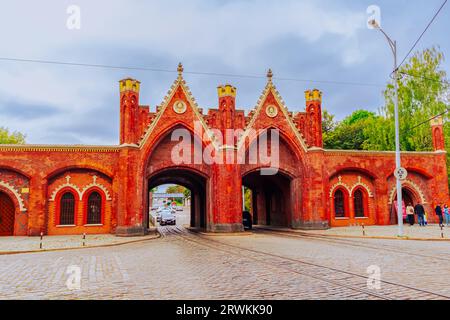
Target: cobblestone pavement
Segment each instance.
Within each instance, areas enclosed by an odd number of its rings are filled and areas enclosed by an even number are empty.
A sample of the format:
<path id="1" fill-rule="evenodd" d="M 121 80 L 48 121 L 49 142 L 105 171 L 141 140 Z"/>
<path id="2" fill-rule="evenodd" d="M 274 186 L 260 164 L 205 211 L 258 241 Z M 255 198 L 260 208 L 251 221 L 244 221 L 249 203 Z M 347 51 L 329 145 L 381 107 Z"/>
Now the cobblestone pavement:
<path id="1" fill-rule="evenodd" d="M 405 237 L 419 239 L 443 239 L 450 240 L 450 226 L 445 226 L 441 229 L 438 224 L 431 224 L 425 227 L 421 227 L 417 224 L 410 226 L 409 224 L 405 224 L 403 233 Z M 328 235 L 353 236 L 363 236 L 363 230 L 361 226 L 353 226 L 349 227 L 345 227 L 333 228 L 326 230 L 302 231 L 304 233 L 308 233 Z M 365 226 L 365 233 L 367 237 L 397 237 L 398 231 L 398 226 L 394 225 L 388 226 Z"/>
<path id="2" fill-rule="evenodd" d="M 245 236 L 207 236 L 192 234 L 179 227 L 165 227 L 160 229 L 163 234 L 162 238 L 146 242 L 128 244 L 117 247 L 0 256 L 0 298 L 5 299 L 320 299 L 436 299 L 450 297 L 450 244 L 445 242 L 404 242 L 385 240 L 359 240 L 325 239 L 302 237 L 288 237 L 258 232 Z M 381 290 L 371 290 L 367 288 L 367 266 L 376 265 L 381 268 Z M 74 267 L 81 271 L 81 290 L 69 290 L 66 284 L 72 278 Z"/>

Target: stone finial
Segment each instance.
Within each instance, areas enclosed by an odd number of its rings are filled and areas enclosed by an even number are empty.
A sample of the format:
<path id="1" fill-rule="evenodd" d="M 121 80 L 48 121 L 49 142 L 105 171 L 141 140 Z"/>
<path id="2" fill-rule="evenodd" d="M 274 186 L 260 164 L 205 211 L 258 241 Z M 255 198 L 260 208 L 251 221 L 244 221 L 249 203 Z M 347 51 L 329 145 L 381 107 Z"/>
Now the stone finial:
<path id="1" fill-rule="evenodd" d="M 178 76 L 181 77 L 183 72 L 184 72 L 184 68 L 182 63 L 181 62 L 178 64 L 177 73 L 178 71 Z"/>
<path id="2" fill-rule="evenodd" d="M 273 75 L 272 69 L 269 68 L 267 73 L 267 77 L 269 81 L 272 81 Z"/>

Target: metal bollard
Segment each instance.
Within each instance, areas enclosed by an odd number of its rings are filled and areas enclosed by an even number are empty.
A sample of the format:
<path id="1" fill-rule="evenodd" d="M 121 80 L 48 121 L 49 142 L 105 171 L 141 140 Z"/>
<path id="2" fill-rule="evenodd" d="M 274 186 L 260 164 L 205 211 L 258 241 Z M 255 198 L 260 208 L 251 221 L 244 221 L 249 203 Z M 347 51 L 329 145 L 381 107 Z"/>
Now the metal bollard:
<path id="1" fill-rule="evenodd" d="M 86 237 L 86 233 L 83 233 L 83 239 L 82 237 L 83 241 L 83 247 L 87 245 L 85 243 Z"/>
<path id="2" fill-rule="evenodd" d="M 365 227 L 365 226 L 363 223 L 362 226 L 363 236 L 366 236 Z"/>
<path id="3" fill-rule="evenodd" d="M 443 225 L 440 226 L 441 230 L 441 238 L 444 239 L 444 234 Z"/>
<path id="4" fill-rule="evenodd" d="M 40 235 L 40 249 L 43 249 L 43 242 L 42 244 L 43 238 L 43 232 L 41 232 Z"/>

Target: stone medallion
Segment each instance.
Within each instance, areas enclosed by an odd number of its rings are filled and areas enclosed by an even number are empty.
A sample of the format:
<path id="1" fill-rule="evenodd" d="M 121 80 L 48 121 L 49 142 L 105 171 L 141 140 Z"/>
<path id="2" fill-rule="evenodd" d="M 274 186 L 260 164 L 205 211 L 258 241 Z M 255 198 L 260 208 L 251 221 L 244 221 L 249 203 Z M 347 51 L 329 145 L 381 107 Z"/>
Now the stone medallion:
<path id="1" fill-rule="evenodd" d="M 278 114 L 278 109 L 277 107 L 273 105 L 269 105 L 268 107 L 267 105 L 266 112 L 267 116 L 269 116 L 271 118 L 275 118 Z"/>
<path id="2" fill-rule="evenodd" d="M 173 108 L 174 112 L 178 114 L 182 114 L 186 112 L 187 108 L 187 107 L 186 103 L 180 100 L 179 100 L 174 103 Z"/>

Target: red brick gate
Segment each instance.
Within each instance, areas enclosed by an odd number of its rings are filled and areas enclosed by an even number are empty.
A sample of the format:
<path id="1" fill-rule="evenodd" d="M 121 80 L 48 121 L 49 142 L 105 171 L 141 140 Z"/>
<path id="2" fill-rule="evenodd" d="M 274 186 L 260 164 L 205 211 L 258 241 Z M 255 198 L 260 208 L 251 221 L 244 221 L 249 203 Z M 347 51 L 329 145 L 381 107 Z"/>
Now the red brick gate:
<path id="1" fill-rule="evenodd" d="M 302 229 L 314 229 L 361 224 L 391 224 L 390 208 L 395 194 L 395 158 L 393 152 L 375 152 L 324 150 L 322 139 L 322 93 L 317 89 L 305 91 L 305 109 L 301 112 L 289 111 L 272 80 L 272 71 L 268 72 L 267 83 L 256 105 L 249 113 L 236 109 L 237 89 L 230 85 L 222 85 L 217 88 L 218 106 L 205 112 L 198 106 L 183 77 L 181 64 L 178 69 L 179 74 L 161 104 L 152 109 L 139 103 L 140 82 L 130 78 L 120 81 L 120 144 L 115 146 L 44 146 L 38 145 L 0 146 L 0 189 L 7 192 L 14 205 L 15 222 L 11 222 L 11 203 L 3 200 L 6 222 L 5 233 L 11 234 L 11 223 L 15 224 L 13 235 L 108 233 L 128 236 L 145 234 L 148 226 L 149 190 L 158 184 L 174 183 L 186 186 L 193 191 L 191 225 L 212 232 L 242 232 L 242 185 L 251 188 L 253 192 L 254 216 L 258 223 Z M 405 189 L 414 195 L 414 201 L 422 201 L 429 212 L 435 201 L 444 202 L 448 200 L 448 183 L 442 121 L 431 122 L 434 151 L 402 154 L 402 162 L 409 173 L 408 180 L 404 182 Z M 258 157 L 255 161 L 250 161 L 254 146 L 263 150 L 258 140 L 265 135 L 271 138 L 278 135 L 279 143 L 266 145 L 270 164 Z M 94 220 L 89 204 L 93 192 L 101 205 L 97 206 Z M 180 144 L 189 140 L 189 147 L 180 152 Z M 260 175 L 265 171 L 276 168 L 274 175 Z"/>

